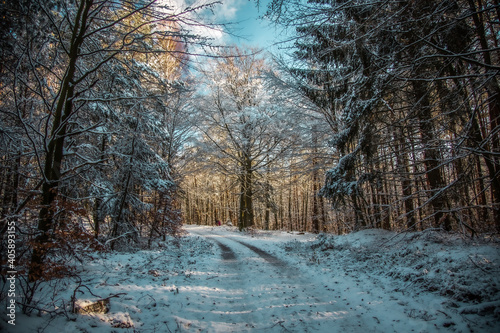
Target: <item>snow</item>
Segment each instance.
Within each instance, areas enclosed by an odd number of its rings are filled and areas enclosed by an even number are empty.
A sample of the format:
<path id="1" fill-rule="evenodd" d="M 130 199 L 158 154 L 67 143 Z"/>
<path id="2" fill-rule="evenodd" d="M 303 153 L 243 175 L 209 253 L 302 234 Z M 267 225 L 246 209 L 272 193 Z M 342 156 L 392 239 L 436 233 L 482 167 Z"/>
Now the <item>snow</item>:
<path id="1" fill-rule="evenodd" d="M 15 327 L 6 323 L 6 315 L 1 313 L 0 327 L 2 332 L 312 332 L 500 332 L 499 263 L 499 242 L 490 239 L 468 240 L 452 234 L 444 234 L 431 231 L 401 234 L 373 229 L 341 236 L 271 231 L 255 231 L 240 233 L 233 227 L 185 226 L 186 235 L 159 243 L 156 250 L 121 253 L 94 254 L 92 259 L 80 268 L 81 283 L 76 293 L 77 305 L 84 306 L 100 299 L 109 297 L 110 309 L 109 313 L 71 314 L 71 297 L 79 285 L 73 280 L 60 280 L 43 289 L 40 295 L 56 289 L 58 296 L 39 300 L 38 306 L 54 304 L 62 315 L 52 316 L 47 313 L 24 315 L 17 311 Z"/>

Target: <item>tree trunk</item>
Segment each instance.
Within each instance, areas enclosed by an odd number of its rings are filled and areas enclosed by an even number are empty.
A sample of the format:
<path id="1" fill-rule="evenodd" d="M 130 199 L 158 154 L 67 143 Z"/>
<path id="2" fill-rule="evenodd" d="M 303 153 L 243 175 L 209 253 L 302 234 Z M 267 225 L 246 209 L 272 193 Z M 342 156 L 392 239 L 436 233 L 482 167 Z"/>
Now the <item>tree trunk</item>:
<path id="1" fill-rule="evenodd" d="M 314 170 L 313 177 L 313 192 L 312 201 L 313 199 L 312 208 L 312 232 L 314 233 L 318 233 L 321 231 L 322 227 L 320 219 L 320 202 L 318 194 L 320 187 L 319 182 L 317 178 L 317 170 Z"/>
<path id="2" fill-rule="evenodd" d="M 240 208 L 239 229 L 240 231 L 254 225 L 253 198 L 253 193 L 252 184 L 253 180 L 252 173 L 253 173 L 251 160 L 246 156 L 245 161 L 243 168 L 243 175 L 241 175 L 241 183 L 240 204 Z"/>
<path id="3" fill-rule="evenodd" d="M 73 99 L 75 90 L 74 81 L 76 70 L 76 64 L 79 57 L 79 49 L 83 41 L 83 38 L 87 28 L 88 14 L 94 0 L 82 0 L 79 5 L 71 40 L 68 64 L 60 89 L 60 94 L 53 117 L 51 133 L 44 162 L 42 193 L 41 208 L 39 214 L 38 230 L 39 234 L 35 239 L 34 242 L 29 272 L 29 281 L 35 281 L 41 278 L 44 270 L 43 266 L 47 249 L 46 243 L 49 241 L 51 230 L 53 227 L 54 209 L 53 204 L 58 192 L 64 155 L 63 151 L 67 128 L 67 124 L 66 120 L 71 116 L 73 109 Z"/>
<path id="4" fill-rule="evenodd" d="M 394 134 L 398 136 L 399 142 L 395 143 L 396 149 L 396 159 L 401 179 L 402 192 L 403 196 L 403 201 L 406 219 L 406 228 L 411 231 L 416 229 L 416 223 L 412 190 L 412 186 L 410 176 L 410 171 L 408 159 L 405 150 L 405 140 L 403 130 L 403 128 L 400 128 L 399 133 Z"/>
<path id="5" fill-rule="evenodd" d="M 415 95 L 415 99 L 417 104 L 417 115 L 423 149 L 424 167 L 425 165 L 427 183 L 429 187 L 429 198 L 430 204 L 433 210 L 435 228 L 442 226 L 445 231 L 451 230 L 451 220 L 450 215 L 444 212 L 449 206 L 444 193 L 438 193 L 445 188 L 446 184 L 440 165 L 441 159 L 437 140 L 434 134 L 435 130 L 432 119 L 432 113 L 428 95 L 429 86 L 421 81 L 413 81 L 412 84 Z"/>
<path id="6" fill-rule="evenodd" d="M 500 151 L 500 87 L 497 80 L 497 76 L 492 73 L 492 77 L 490 78 L 485 86 L 487 94 L 490 126 L 491 146 L 492 154 L 485 158 L 487 163 L 491 179 L 491 190 L 493 205 L 494 221 L 497 232 L 500 232 L 500 180 L 498 176 L 500 172 L 500 159 L 497 155 Z M 480 1 L 477 9 L 473 0 L 468 0 L 472 14 L 472 18 L 476 27 L 476 33 L 479 39 L 482 50 L 483 58 L 486 65 L 492 65 L 489 45 L 483 19 L 479 12 L 483 9 Z M 497 7 L 497 16 L 499 11 Z"/>

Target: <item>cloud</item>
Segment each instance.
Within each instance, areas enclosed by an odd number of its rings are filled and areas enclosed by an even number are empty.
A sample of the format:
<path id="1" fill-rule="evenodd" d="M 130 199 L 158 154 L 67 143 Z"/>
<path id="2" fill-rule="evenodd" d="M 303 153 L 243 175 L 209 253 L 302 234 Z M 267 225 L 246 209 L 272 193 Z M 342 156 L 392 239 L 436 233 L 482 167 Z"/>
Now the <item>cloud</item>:
<path id="1" fill-rule="evenodd" d="M 221 8 L 216 12 L 216 16 L 218 19 L 229 20 L 233 20 L 236 18 L 238 10 L 243 6 L 241 5 L 243 5 L 241 0 L 223 0 L 223 2 Z"/>

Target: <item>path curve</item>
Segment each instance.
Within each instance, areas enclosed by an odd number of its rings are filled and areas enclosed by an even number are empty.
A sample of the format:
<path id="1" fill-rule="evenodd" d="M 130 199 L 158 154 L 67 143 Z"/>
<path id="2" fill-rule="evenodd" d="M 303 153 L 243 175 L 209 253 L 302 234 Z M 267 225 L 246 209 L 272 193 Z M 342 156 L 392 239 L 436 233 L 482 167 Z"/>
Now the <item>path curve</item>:
<path id="1" fill-rule="evenodd" d="M 196 324 L 200 331 L 215 332 L 248 332 L 252 331 L 271 332 L 358 332 L 369 328 L 369 332 L 394 332 L 386 329 L 380 330 L 376 327 L 376 318 L 365 318 L 349 308 L 339 295 L 330 295 L 325 286 L 312 283 L 306 272 L 301 271 L 275 255 L 251 243 L 252 239 L 240 234 L 230 237 L 217 234 L 217 227 L 208 232 L 207 228 L 198 230 L 193 228 L 190 233 L 203 237 L 217 245 L 220 251 L 220 277 L 216 281 L 219 285 L 211 295 L 215 311 L 221 314 L 221 321 L 216 323 L 204 323 L 200 320 Z M 185 312 L 184 320 L 194 323 L 193 316 Z M 204 317 L 201 313 L 196 315 Z"/>

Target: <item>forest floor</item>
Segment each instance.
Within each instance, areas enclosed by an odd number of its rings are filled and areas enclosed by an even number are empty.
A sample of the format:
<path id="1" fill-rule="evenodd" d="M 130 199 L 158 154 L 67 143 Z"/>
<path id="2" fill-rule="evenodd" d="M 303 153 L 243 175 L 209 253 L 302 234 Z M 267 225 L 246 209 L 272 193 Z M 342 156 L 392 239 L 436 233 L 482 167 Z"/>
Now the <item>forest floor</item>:
<path id="1" fill-rule="evenodd" d="M 62 280 L 47 286 L 40 292 L 36 303 L 38 307 L 55 306 L 54 313 L 32 313 L 30 317 L 17 312 L 15 327 L 6 323 L 5 306 L 1 308 L 0 331 L 7 332 L 309 332 L 500 332 L 500 242 L 486 238 L 470 240 L 456 235 L 431 231 L 400 234 L 372 229 L 342 236 L 260 231 L 240 233 L 233 227 L 205 227 L 187 225 L 185 236 L 160 242 L 156 250 L 95 254 L 80 266 L 80 284 L 72 280 Z M 76 305 L 81 307 L 101 299 L 108 299 L 107 313 L 71 313 L 70 307 L 72 294 L 76 294 Z"/>

